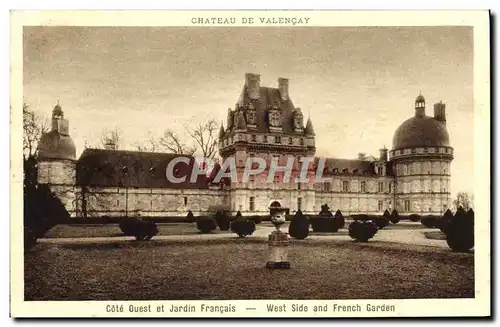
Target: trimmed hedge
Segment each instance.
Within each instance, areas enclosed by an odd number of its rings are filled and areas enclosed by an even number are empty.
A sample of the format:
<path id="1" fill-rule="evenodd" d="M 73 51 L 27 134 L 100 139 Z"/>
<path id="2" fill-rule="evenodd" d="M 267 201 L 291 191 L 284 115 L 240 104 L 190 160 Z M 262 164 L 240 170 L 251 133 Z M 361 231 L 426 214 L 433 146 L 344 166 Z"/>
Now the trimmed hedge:
<path id="1" fill-rule="evenodd" d="M 209 233 L 213 231 L 217 228 L 217 224 L 215 220 L 212 218 L 206 217 L 204 218 L 200 218 L 196 220 L 196 225 L 200 233 Z"/>
<path id="2" fill-rule="evenodd" d="M 417 222 L 421 220 L 421 216 L 417 214 L 413 214 L 409 215 L 409 220 L 413 222 Z"/>
<path id="3" fill-rule="evenodd" d="M 235 220 L 231 222 L 230 226 L 232 231 L 237 234 L 240 238 L 242 238 L 249 235 L 252 235 L 256 228 L 255 222 L 251 220 L 242 218 Z"/>
<path id="4" fill-rule="evenodd" d="M 377 226 L 373 222 L 369 221 L 363 221 L 357 220 L 359 221 L 353 221 L 349 226 L 349 236 L 357 241 L 366 242 L 374 236 L 378 230 Z"/>
<path id="5" fill-rule="evenodd" d="M 297 239 L 306 239 L 309 233 L 309 219 L 306 215 L 305 217 L 300 209 L 299 209 L 293 217 L 289 226 L 289 235 L 294 238 Z"/>
<path id="6" fill-rule="evenodd" d="M 314 232 L 328 233 L 332 233 L 338 231 L 336 220 L 334 218 L 324 217 L 311 217 L 309 220 L 311 226 Z"/>
<path id="7" fill-rule="evenodd" d="M 378 227 L 376 228 L 382 229 L 388 226 L 390 221 L 389 222 L 389 218 L 384 216 L 375 216 L 372 218 L 372 222 Z"/>
<path id="8" fill-rule="evenodd" d="M 432 228 L 437 228 L 439 223 L 438 221 L 442 218 L 440 216 L 428 215 L 429 216 L 424 216 L 421 218 L 421 222 L 425 227 Z"/>
<path id="9" fill-rule="evenodd" d="M 119 225 L 119 226 L 125 236 L 134 236 L 138 240 L 149 240 L 155 236 L 159 231 L 155 223 L 151 221 L 146 221 L 133 217 L 123 218 Z"/>
<path id="10" fill-rule="evenodd" d="M 372 216 L 365 214 L 356 214 L 349 216 L 355 221 L 368 221 L 373 219 Z"/>

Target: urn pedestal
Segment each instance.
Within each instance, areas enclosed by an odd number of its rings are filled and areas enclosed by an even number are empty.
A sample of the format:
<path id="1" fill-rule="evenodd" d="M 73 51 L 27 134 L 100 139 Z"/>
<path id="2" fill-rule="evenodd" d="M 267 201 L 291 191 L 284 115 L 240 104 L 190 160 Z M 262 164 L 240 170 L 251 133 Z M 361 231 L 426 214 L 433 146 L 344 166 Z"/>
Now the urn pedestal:
<path id="1" fill-rule="evenodd" d="M 278 230 L 279 231 L 274 231 L 268 236 L 269 254 L 268 261 L 265 268 L 280 269 L 286 269 L 290 268 L 290 264 L 288 258 L 287 248 L 289 244 L 288 235 Z"/>
<path id="2" fill-rule="evenodd" d="M 288 254 L 287 252 L 289 243 L 288 234 L 280 231 L 280 227 L 284 224 L 286 220 L 285 215 L 286 209 L 278 205 L 273 205 L 269 208 L 271 215 L 271 221 L 276 229 L 268 237 L 269 254 L 268 261 L 265 268 L 276 269 L 286 269 L 290 268 L 290 263 L 288 260 Z"/>

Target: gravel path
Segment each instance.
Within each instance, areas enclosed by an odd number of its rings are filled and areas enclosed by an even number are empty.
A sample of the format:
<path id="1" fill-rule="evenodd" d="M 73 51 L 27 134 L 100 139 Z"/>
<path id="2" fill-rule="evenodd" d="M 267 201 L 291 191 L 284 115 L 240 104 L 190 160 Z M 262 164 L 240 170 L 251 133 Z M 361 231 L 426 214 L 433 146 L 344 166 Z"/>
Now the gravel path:
<path id="1" fill-rule="evenodd" d="M 431 231 L 435 231 L 435 229 L 393 229 L 391 230 L 381 230 L 374 236 L 373 240 L 381 242 L 421 245 L 426 246 L 441 247 L 448 248 L 446 242 L 442 240 L 427 239 L 423 233 Z M 117 236 L 113 237 L 71 238 L 42 238 L 37 241 L 43 243 L 63 244 L 66 243 L 96 243 L 119 242 L 125 242 L 134 240 L 134 237 L 122 236 Z M 155 240 L 170 240 L 191 241 L 225 239 L 234 239 L 235 235 L 231 233 L 227 234 L 205 234 L 183 235 L 159 235 L 152 238 Z M 246 237 L 252 239 L 265 241 L 274 228 L 269 226 L 257 226 L 256 230 L 252 236 Z M 308 239 L 329 241 L 330 240 L 352 240 L 348 235 L 333 235 L 310 235 Z M 283 228 L 284 232 L 288 228 Z"/>

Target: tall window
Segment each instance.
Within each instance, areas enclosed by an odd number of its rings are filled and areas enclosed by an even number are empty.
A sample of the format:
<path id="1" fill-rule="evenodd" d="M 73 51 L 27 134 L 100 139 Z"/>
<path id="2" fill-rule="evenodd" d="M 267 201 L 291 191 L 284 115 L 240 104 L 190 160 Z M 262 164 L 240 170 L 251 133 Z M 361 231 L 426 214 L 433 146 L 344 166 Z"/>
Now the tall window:
<path id="1" fill-rule="evenodd" d="M 388 186 L 389 188 L 389 193 L 392 193 L 392 182 L 390 182 Z"/>
<path id="2" fill-rule="evenodd" d="M 302 137 L 300 140 L 300 145 L 304 145 L 304 140 Z"/>
<path id="3" fill-rule="evenodd" d="M 275 143 L 281 143 L 281 136 L 275 136 Z"/>
<path id="4" fill-rule="evenodd" d="M 383 182 L 378 182 L 378 192 L 381 193 L 383 192 L 384 187 Z"/>
<path id="5" fill-rule="evenodd" d="M 256 135 L 252 134 L 251 136 L 251 140 L 252 142 L 256 142 Z"/>
<path id="6" fill-rule="evenodd" d="M 323 185 L 323 190 L 326 192 L 330 192 L 331 190 L 331 183 L 329 182 L 324 182 Z"/>
<path id="7" fill-rule="evenodd" d="M 293 140 L 290 136 L 289 140 L 289 144 L 293 144 Z"/>
<path id="8" fill-rule="evenodd" d="M 301 183 L 299 182 L 298 181 L 297 186 L 298 190 L 301 190 Z"/>
<path id="9" fill-rule="evenodd" d="M 383 172 L 383 168 L 382 167 L 378 167 L 378 175 L 382 175 Z"/>
<path id="10" fill-rule="evenodd" d="M 186 197 L 184 197 L 184 205 L 187 205 L 188 203 L 188 198 Z"/>
<path id="11" fill-rule="evenodd" d="M 409 212 L 410 210 L 410 202 L 409 200 L 405 200 L 404 202 L 404 206 L 405 212 Z"/>
<path id="12" fill-rule="evenodd" d="M 360 188 L 360 192 L 365 193 L 366 191 L 366 181 L 361 181 Z"/>
<path id="13" fill-rule="evenodd" d="M 381 211 L 383 211 L 383 202 L 384 201 L 380 200 L 378 202 L 378 209 L 379 213 Z"/>
<path id="14" fill-rule="evenodd" d="M 255 197 L 251 196 L 249 199 L 249 209 L 250 211 L 254 211 L 255 209 Z"/>
<path id="15" fill-rule="evenodd" d="M 300 198 L 297 198 L 297 210 L 302 210 L 302 198 L 298 197 Z"/>
<path id="16" fill-rule="evenodd" d="M 267 135 L 264 135 L 263 138 L 263 142 L 267 143 L 268 139 Z"/>
<path id="17" fill-rule="evenodd" d="M 343 181 L 342 184 L 342 188 L 343 192 L 349 192 L 349 182 L 347 181 Z"/>

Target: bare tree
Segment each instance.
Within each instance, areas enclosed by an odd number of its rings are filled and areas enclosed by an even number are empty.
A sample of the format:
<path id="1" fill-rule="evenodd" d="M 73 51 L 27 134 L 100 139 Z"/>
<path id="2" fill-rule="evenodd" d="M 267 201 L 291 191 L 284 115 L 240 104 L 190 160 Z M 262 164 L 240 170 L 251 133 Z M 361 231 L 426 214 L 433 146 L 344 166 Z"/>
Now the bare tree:
<path id="1" fill-rule="evenodd" d="M 197 151 L 196 146 L 190 146 L 185 143 L 181 141 L 180 137 L 174 132 L 171 130 L 167 129 L 164 134 L 160 139 L 158 143 L 162 147 L 171 153 L 180 154 L 192 155 Z"/>
<path id="2" fill-rule="evenodd" d="M 38 144 L 43 134 L 49 131 L 49 125 L 47 120 L 39 116 L 32 110 L 29 107 L 25 102 L 23 105 L 23 158 L 25 162 L 30 158 L 36 158 L 38 153 Z"/>
<path id="3" fill-rule="evenodd" d="M 137 151 L 146 152 L 159 152 L 161 149 L 160 139 L 159 141 L 156 137 L 150 133 L 152 132 L 148 132 L 148 136 L 146 140 L 142 141 L 136 141 L 133 145 L 133 146 Z"/>
<path id="4" fill-rule="evenodd" d="M 458 192 L 455 200 L 453 200 L 453 206 L 455 210 L 459 208 L 460 206 L 466 211 L 473 207 L 473 195 L 469 193 L 465 192 Z"/>
<path id="5" fill-rule="evenodd" d="M 216 154 L 218 140 L 217 135 L 218 129 L 218 125 L 214 118 L 203 123 L 199 123 L 195 128 L 186 127 L 188 133 L 192 138 L 199 148 L 203 157 L 208 158 L 214 158 Z"/>
<path id="6" fill-rule="evenodd" d="M 104 129 L 101 133 L 100 142 L 100 146 L 106 148 L 113 148 L 111 149 L 116 150 L 120 149 L 122 140 L 122 135 L 121 130 L 117 129 L 110 130 L 106 129 Z"/>

